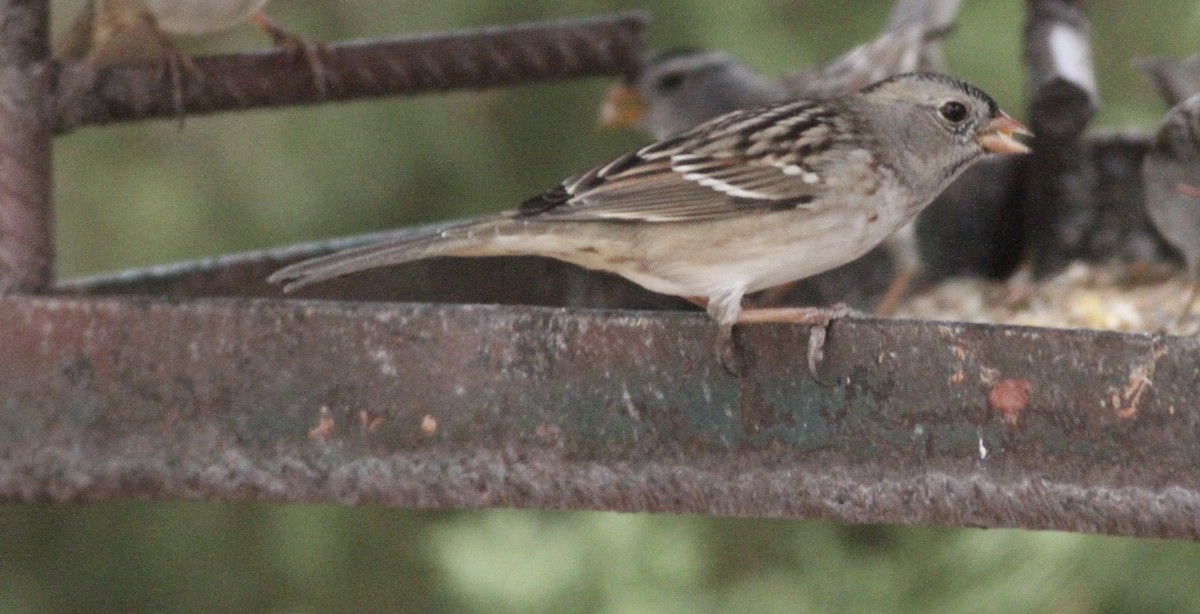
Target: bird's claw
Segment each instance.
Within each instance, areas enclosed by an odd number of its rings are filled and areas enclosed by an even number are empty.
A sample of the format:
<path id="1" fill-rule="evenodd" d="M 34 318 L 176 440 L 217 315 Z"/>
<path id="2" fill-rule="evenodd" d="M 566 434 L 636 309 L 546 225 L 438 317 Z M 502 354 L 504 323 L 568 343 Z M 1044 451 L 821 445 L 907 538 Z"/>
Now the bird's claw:
<path id="1" fill-rule="evenodd" d="M 248 17 L 251 23 L 267 34 L 272 40 L 274 45 L 284 50 L 294 56 L 302 58 L 309 66 L 318 95 L 324 99 L 328 89 L 328 72 L 322 57 L 328 53 L 328 47 L 324 42 L 314 41 L 291 32 L 260 11 L 256 11 Z"/>
<path id="2" fill-rule="evenodd" d="M 737 344 L 732 325 L 727 326 L 723 325 L 719 328 L 715 350 L 717 360 L 728 373 L 736 377 L 741 375 L 745 370 L 746 366 L 744 356 Z"/>
<path id="3" fill-rule="evenodd" d="M 825 386 L 831 386 L 835 384 L 822 381 L 819 375 L 818 366 L 824 358 L 824 348 L 830 323 L 835 319 L 859 314 L 842 302 L 829 307 L 815 308 L 762 308 L 742 311 L 739 321 L 744 323 L 761 322 L 785 322 L 810 326 L 807 359 L 807 365 L 814 380 Z M 720 326 L 717 340 L 716 353 L 718 361 L 730 373 L 736 376 L 741 374 L 746 366 L 743 354 L 736 346 L 732 324 Z"/>
<path id="4" fill-rule="evenodd" d="M 818 365 L 824 358 L 824 346 L 827 335 L 828 322 L 824 325 L 813 325 L 810 329 L 807 358 L 807 362 L 810 373 L 815 381 L 822 385 L 829 386 L 833 385 L 821 380 L 818 371 Z"/>
<path id="5" fill-rule="evenodd" d="M 203 81 L 204 77 L 203 73 L 191 58 L 164 38 L 160 43 L 162 50 L 162 60 L 160 77 L 169 82 L 172 93 L 172 100 L 179 128 L 182 128 L 186 114 L 185 103 L 185 90 L 188 78 Z"/>

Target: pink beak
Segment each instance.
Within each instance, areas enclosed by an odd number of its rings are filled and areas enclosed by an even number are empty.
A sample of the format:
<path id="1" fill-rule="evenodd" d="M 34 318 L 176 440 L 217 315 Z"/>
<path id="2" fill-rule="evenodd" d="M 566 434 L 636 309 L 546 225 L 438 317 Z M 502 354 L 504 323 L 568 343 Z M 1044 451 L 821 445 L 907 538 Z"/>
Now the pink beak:
<path id="1" fill-rule="evenodd" d="M 1005 113 L 1001 110 L 999 116 L 994 118 L 981 130 L 975 136 L 976 141 L 988 152 L 1002 154 L 1024 154 L 1030 152 L 1030 148 L 1013 137 L 1013 133 L 1028 136 L 1033 136 L 1032 132 L 1021 123 Z"/>

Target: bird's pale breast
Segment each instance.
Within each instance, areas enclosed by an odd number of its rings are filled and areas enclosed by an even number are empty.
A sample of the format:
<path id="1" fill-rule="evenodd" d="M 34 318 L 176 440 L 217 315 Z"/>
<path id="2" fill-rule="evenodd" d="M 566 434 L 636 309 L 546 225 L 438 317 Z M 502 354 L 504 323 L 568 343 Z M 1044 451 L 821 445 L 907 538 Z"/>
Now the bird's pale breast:
<path id="1" fill-rule="evenodd" d="M 738 287 L 751 292 L 812 276 L 854 260 L 877 245 L 911 219 L 918 210 L 911 192 L 880 176 L 858 182 L 848 189 L 843 203 L 828 203 L 817 209 L 799 209 L 706 221 L 637 225 L 636 235 L 625 249 L 606 249 L 597 254 L 579 254 L 565 258 L 587 267 L 614 271 L 656 292 L 686 296 L 712 296 Z M 603 256 L 613 256 L 621 261 L 606 262 Z M 630 266 L 633 261 L 643 264 L 640 268 Z M 612 227 L 611 232 L 620 233 L 620 227 Z"/>
<path id="2" fill-rule="evenodd" d="M 268 0 L 146 0 L 146 7 L 155 18 L 160 28 L 165 32 L 173 34 L 196 35 L 225 30 L 233 27 L 246 18 L 251 12 L 261 9 L 267 4 Z"/>

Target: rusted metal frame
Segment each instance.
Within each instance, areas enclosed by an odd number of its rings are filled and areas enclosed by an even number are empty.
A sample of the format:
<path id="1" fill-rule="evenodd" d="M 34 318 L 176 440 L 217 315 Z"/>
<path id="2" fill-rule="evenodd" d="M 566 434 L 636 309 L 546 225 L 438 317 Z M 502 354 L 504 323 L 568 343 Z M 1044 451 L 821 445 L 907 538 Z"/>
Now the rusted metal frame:
<path id="1" fill-rule="evenodd" d="M 181 110 L 189 115 L 468 88 L 483 88 L 598 75 L 627 75 L 639 70 L 648 13 L 630 12 L 611 16 L 422 35 L 399 39 L 330 44 L 320 57 L 329 79 L 323 95 L 313 81 L 313 72 L 303 58 L 285 50 L 196 58 L 194 62 L 200 77 L 190 73 L 184 83 L 182 109 L 177 108 L 170 79 L 155 65 L 122 65 L 96 71 L 85 64 L 61 66 L 49 112 L 52 132 L 60 134 L 82 126 L 143 119 L 177 117 Z"/>
<path id="2" fill-rule="evenodd" d="M 849 521 L 1030 528 L 1200 539 L 1200 371 L 1193 362 L 1200 340 L 1096 332 L 852 319 L 834 323 L 822 372 L 836 387 L 814 384 L 805 367 L 806 330 L 788 326 L 752 326 L 742 332 L 752 365 L 741 379 L 727 374 L 712 358 L 713 325 L 704 314 L 485 306 L 230 299 L 15 297 L 0 300 L 0 488 L 3 501 L 100 501 L 132 498 L 357 503 L 433 508 L 516 507 L 698 513 L 731 516 L 826 518 Z"/>
<path id="3" fill-rule="evenodd" d="M 51 137 L 42 116 L 42 104 L 51 83 L 43 67 L 48 54 L 48 3 L 44 0 L 0 0 L 0 295 L 10 292 L 37 292 L 52 286 L 55 274 L 54 219 L 52 204 Z"/>
<path id="4" fill-rule="evenodd" d="M 349 43 L 331 46 L 322 58 L 331 79 L 324 95 L 317 93 L 308 65 L 284 51 L 195 59 L 202 78 L 186 79 L 182 109 L 176 106 L 169 82 L 155 66 L 119 66 L 96 72 L 84 64 L 63 66 L 49 62 L 48 3 L 44 0 L 0 0 L 0 292 L 45 290 L 54 283 L 54 217 L 51 199 L 51 137 L 83 125 L 221 111 L 470 87 L 478 88 L 601 74 L 626 75 L 638 69 L 647 14 L 638 12 L 598 18 L 428 35 L 403 40 Z"/>
<path id="5" fill-rule="evenodd" d="M 630 307 L 680 307 L 615 279 L 540 259 L 442 260 L 340 280 L 301 296 L 377 300 L 444 300 L 455 306 L 202 298 L 214 296 L 279 296 L 261 280 L 274 267 L 303 255 L 331 249 L 317 245 L 63 285 L 61 297 L 0 299 L 0 372 L 0 498 L 7 500 L 108 500 L 132 497 L 378 503 L 423 507 L 513 506 L 829 518 L 851 521 L 1041 528 L 1197 539 L 1200 514 L 1200 371 L 1192 365 L 1197 339 L 988 326 L 846 320 L 833 324 L 822 373 L 838 385 L 820 388 L 805 373 L 806 330 L 785 326 L 750 326 L 742 332 L 751 363 L 744 378 L 732 378 L 711 361 L 712 325 L 703 314 L 591 311 L 463 305 L 474 302 Z"/>

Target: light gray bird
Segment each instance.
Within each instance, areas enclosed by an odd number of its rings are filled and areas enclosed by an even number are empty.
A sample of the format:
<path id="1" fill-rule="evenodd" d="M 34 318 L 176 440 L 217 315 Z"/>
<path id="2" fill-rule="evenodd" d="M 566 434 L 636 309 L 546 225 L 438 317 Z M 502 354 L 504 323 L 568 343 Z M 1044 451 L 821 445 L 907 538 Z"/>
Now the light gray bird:
<path id="1" fill-rule="evenodd" d="M 1164 238 L 1183 255 L 1187 273 L 1194 284 L 1176 324 L 1182 323 L 1188 316 L 1200 290 L 1200 93 L 1176 105 L 1166 115 L 1143 162 L 1142 171 L 1147 211 L 1151 220 Z"/>
<path id="2" fill-rule="evenodd" d="M 292 264 L 269 277 L 289 290 L 353 272 L 426 258 L 537 255 L 618 274 L 654 292 L 696 299 L 719 324 L 718 357 L 730 371 L 738 370 L 731 334 L 734 323 L 771 320 L 813 323 L 808 365 L 815 375 L 826 323 L 841 312 L 815 308 L 742 310 L 744 294 L 814 275 L 858 258 L 910 220 L 962 171 L 989 153 L 1023 153 L 1029 150 L 1011 135 L 1028 131 L 978 88 L 945 76 L 921 73 L 898 76 L 837 99 L 791 102 L 732 112 L 576 175 L 509 212 L 464 223 L 419 236 L 409 236 Z"/>
<path id="3" fill-rule="evenodd" d="M 918 69 L 944 71 L 939 40 L 951 27 L 961 0 L 899 0 L 894 6 L 885 29 L 877 39 L 853 49 L 823 66 L 771 79 L 757 73 L 725 52 L 679 49 L 652 55 L 645 61 L 643 71 L 634 80 L 614 86 L 606 94 L 599 113 L 602 127 L 638 127 L 658 139 L 729 111 L 783 100 L 824 98 L 843 95 L 890 76 Z M 913 227 L 908 225 L 891 237 L 887 244 L 899 270 L 876 308 L 879 315 L 892 312 L 920 270 Z"/>

